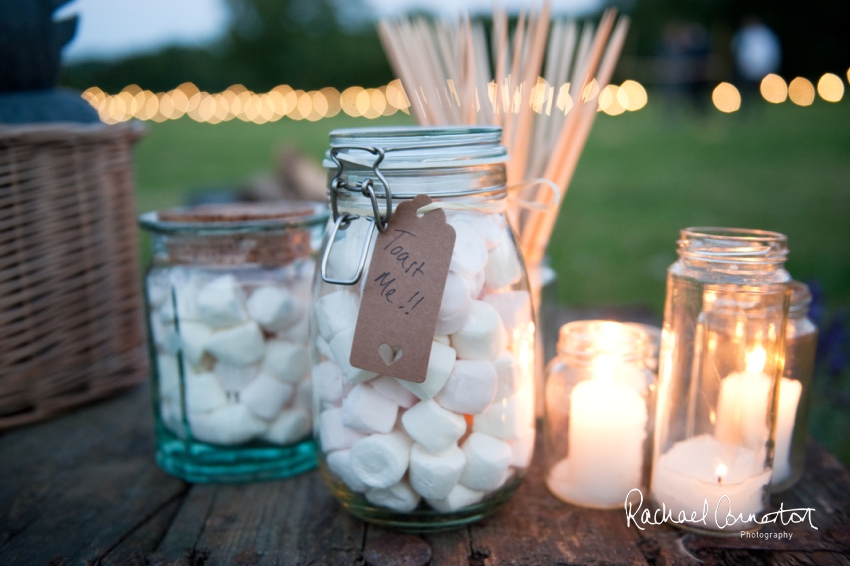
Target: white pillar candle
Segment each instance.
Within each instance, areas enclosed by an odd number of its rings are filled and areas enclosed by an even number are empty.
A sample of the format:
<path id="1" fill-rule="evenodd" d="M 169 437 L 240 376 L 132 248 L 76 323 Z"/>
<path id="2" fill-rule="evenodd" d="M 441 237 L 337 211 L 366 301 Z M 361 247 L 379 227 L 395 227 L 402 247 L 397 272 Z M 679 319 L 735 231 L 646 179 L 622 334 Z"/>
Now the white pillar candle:
<path id="1" fill-rule="evenodd" d="M 736 516 L 743 514 L 745 522 L 750 514 L 756 515 L 763 510 L 764 490 L 770 480 L 771 471 L 764 468 L 764 454 L 750 449 L 721 442 L 709 434 L 703 434 L 676 443 L 658 459 L 652 475 L 651 489 L 652 497 L 659 507 L 663 505 L 675 521 L 682 522 L 682 517 L 690 521 L 694 513 L 698 521 L 702 519 L 707 504 L 707 516 L 704 523 L 683 523 L 692 526 L 717 529 L 726 524 L 726 515 L 730 504 L 732 513 Z M 730 530 L 737 532 L 743 524 L 738 521 Z M 714 516 L 719 504 L 719 526 Z"/>
<path id="2" fill-rule="evenodd" d="M 773 473 L 772 484 L 781 484 L 790 477 L 792 470 L 790 460 L 790 452 L 797 410 L 802 390 L 802 384 L 798 381 L 786 378 L 782 378 L 780 385 L 777 419 Z"/>
<path id="3" fill-rule="evenodd" d="M 568 457 L 553 466 L 546 483 L 554 494 L 570 502 L 589 507 L 610 508 L 621 506 L 630 490 L 640 487 L 643 464 L 643 445 L 646 435 L 647 411 L 646 402 L 634 388 L 614 381 L 611 374 L 612 366 L 608 360 L 600 358 L 592 369 L 595 377 L 577 384 L 571 392 L 568 438 Z"/>

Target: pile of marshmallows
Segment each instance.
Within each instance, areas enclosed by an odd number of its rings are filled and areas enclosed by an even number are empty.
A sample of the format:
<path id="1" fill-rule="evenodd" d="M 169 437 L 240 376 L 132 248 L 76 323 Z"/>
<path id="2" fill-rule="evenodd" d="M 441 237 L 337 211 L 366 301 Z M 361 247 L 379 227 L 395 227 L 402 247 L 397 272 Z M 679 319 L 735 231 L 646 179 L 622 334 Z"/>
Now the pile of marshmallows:
<path id="1" fill-rule="evenodd" d="M 321 411 L 318 421 L 320 443 L 329 468 L 352 492 L 363 493 L 370 503 L 404 513 L 415 509 L 423 498 L 436 511 L 450 512 L 479 502 L 489 493 L 502 488 L 517 470 L 528 467 L 534 444 L 533 383 L 531 376 L 523 377 L 516 352 L 524 338 L 529 341 L 531 308 L 529 292 L 510 290 L 521 279 L 522 269 L 504 221 L 494 216 L 469 214 L 449 219 L 457 234 L 425 381 L 416 383 L 359 369 L 349 363 L 360 300 L 356 288 L 336 290 L 319 298 L 314 307 L 318 332 L 317 347 L 322 361 L 311 370 Z M 352 248 L 337 256 L 339 262 L 351 262 L 363 240 L 355 237 L 340 242 Z M 351 264 L 335 266 L 342 272 L 351 268 Z"/>
<path id="2" fill-rule="evenodd" d="M 148 280 L 152 335 L 157 350 L 161 417 L 165 425 L 179 436 L 183 435 L 178 351 L 182 354 L 186 409 L 191 436 L 196 440 L 217 445 L 237 445 L 256 439 L 280 445 L 292 444 L 310 434 L 312 395 L 309 372 L 307 307 L 313 268 L 308 261 L 301 268 L 265 272 L 255 281 L 241 281 L 232 274 L 217 275 L 207 272 L 177 268 L 163 274 L 164 281 Z"/>

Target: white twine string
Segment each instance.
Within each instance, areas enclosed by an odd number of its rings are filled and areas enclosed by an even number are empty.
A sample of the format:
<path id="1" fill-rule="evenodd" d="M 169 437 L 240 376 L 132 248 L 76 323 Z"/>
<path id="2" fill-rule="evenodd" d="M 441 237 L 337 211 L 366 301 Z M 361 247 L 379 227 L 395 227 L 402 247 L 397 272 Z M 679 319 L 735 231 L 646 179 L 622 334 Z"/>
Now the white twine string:
<path id="1" fill-rule="evenodd" d="M 529 210 L 540 212 L 545 212 L 557 209 L 561 198 L 561 192 L 558 186 L 551 180 L 544 178 L 533 178 L 507 187 L 506 190 L 508 194 L 507 198 L 495 201 L 462 203 L 448 200 L 433 202 L 418 209 L 417 214 L 422 215 L 437 209 L 456 211 L 472 211 L 488 213 L 500 213 L 505 211 L 509 202 Z M 539 184 L 545 184 L 550 188 L 554 196 L 553 201 L 547 204 L 535 201 L 530 201 L 511 196 L 511 194 Z"/>

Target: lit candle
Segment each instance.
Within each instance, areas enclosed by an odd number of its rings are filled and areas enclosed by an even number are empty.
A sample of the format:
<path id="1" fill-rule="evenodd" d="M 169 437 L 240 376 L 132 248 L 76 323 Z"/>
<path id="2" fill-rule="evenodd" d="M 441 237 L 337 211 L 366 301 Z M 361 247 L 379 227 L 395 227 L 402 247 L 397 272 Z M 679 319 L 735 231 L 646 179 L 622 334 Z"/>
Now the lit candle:
<path id="1" fill-rule="evenodd" d="M 703 434 L 676 443 L 660 457 L 652 475 L 651 490 L 653 499 L 660 507 L 662 503 L 676 521 L 682 511 L 689 521 L 695 512 L 698 519 L 702 518 L 706 501 L 709 515 L 704 526 L 710 528 L 716 528 L 714 513 L 722 497 L 727 495 L 734 515 L 743 514 L 745 519 L 751 514 L 757 515 L 763 508 L 764 489 L 770 480 L 770 470 L 764 470 L 763 456 L 753 450 L 720 442 L 710 434 Z M 725 517 L 728 506 L 725 500 L 721 506 L 721 515 Z"/>
<path id="2" fill-rule="evenodd" d="M 573 388 L 570 398 L 568 441 L 568 456 L 553 467 L 547 480 L 548 487 L 562 499 L 584 506 L 602 508 L 620 507 L 631 489 L 640 487 L 647 419 L 646 401 L 630 383 L 635 381 L 629 374 L 614 379 L 615 366 L 609 356 L 599 356 L 592 369 L 594 378 L 580 382 Z"/>
<path id="3" fill-rule="evenodd" d="M 763 371 L 766 359 L 766 352 L 760 345 L 746 356 L 746 371 L 729 374 L 722 382 L 718 401 L 715 435 L 719 441 L 759 449 L 766 443 L 766 427 L 768 403 L 770 396 L 771 379 Z M 781 483 L 790 473 L 790 447 L 797 409 L 802 388 L 799 381 L 783 378 L 780 383 L 775 440 L 774 469 L 774 483 Z"/>

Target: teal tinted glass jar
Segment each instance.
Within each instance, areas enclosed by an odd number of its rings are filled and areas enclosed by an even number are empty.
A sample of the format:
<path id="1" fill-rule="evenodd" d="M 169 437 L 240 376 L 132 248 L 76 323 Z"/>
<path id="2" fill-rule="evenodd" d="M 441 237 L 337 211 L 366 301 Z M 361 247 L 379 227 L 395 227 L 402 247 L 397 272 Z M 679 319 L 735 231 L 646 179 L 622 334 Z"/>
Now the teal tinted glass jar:
<path id="1" fill-rule="evenodd" d="M 279 204 L 208 206 L 142 214 L 139 224 L 152 235 L 153 257 L 146 281 L 146 311 L 148 320 L 158 464 L 167 472 L 191 482 L 237 482 L 288 477 L 315 467 L 315 449 L 311 437 L 311 390 L 308 353 L 308 306 L 316 252 L 327 220 L 326 207 L 308 203 L 283 203 Z"/>

